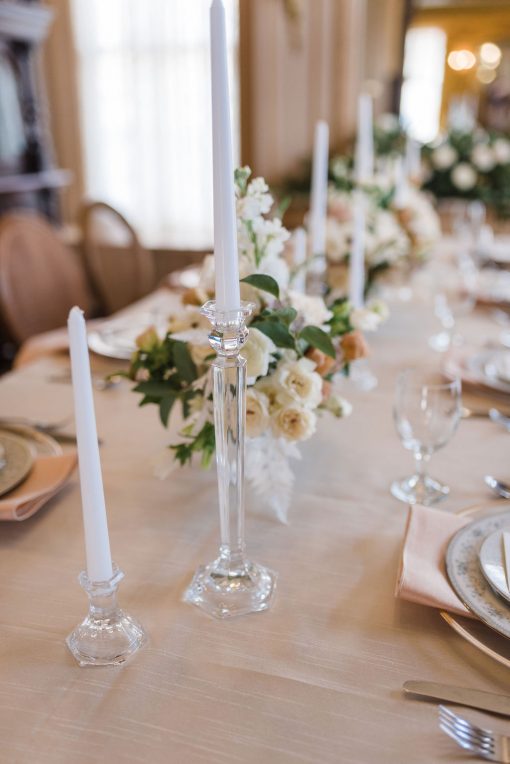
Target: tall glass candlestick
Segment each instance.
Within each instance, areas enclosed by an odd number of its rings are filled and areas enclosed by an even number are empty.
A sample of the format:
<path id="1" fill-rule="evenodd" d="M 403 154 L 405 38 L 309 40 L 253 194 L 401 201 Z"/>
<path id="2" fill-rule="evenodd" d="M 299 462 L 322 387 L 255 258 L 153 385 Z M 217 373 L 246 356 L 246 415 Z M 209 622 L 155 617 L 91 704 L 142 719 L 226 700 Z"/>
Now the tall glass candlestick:
<path id="1" fill-rule="evenodd" d="M 246 407 L 246 360 L 239 354 L 249 334 L 244 322 L 253 310 L 252 304 L 243 302 L 238 310 L 226 312 L 218 311 L 214 300 L 203 305 L 202 312 L 209 320 L 213 327 L 208 339 L 217 356 L 212 364 L 217 468 L 219 501 L 221 543 L 218 557 L 211 563 L 198 569 L 184 596 L 185 601 L 196 605 L 214 617 L 223 618 L 261 611 L 269 608 L 275 591 L 276 575 L 268 569 L 249 560 L 245 553 L 244 502 L 244 462 Z"/>

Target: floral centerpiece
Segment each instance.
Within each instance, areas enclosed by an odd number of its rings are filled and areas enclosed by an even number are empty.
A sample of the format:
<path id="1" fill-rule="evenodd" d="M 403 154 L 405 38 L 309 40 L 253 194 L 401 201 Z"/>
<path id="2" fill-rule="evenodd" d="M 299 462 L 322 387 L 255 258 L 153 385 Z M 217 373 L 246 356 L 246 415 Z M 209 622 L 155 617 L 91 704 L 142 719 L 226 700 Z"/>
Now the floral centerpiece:
<path id="1" fill-rule="evenodd" d="M 262 177 L 251 180 L 249 167 L 235 171 L 241 286 L 241 297 L 256 305 L 250 320 L 248 340 L 241 353 L 247 359 L 247 436 L 246 477 L 258 494 L 285 522 L 294 478 L 289 462 L 289 458 L 299 458 L 298 444 L 310 438 L 316 430 L 318 417 L 323 411 L 340 418 L 350 412 L 350 405 L 336 392 L 336 375 L 348 373 L 350 363 L 367 354 L 366 341 L 357 326 L 370 323 L 372 329 L 382 320 L 379 306 L 354 312 L 344 298 L 327 305 L 321 297 L 308 296 L 292 289 L 292 272 L 283 256 L 284 245 L 289 235 L 278 217 L 268 216 L 274 202 Z M 170 317 L 166 336 L 160 337 L 152 326 L 137 339 L 138 350 L 132 358 L 130 375 L 137 383 L 134 390 L 143 396 L 140 405 L 156 404 L 162 424 L 168 427 L 171 413 L 178 411 L 175 441 L 169 449 L 178 464 L 185 465 L 198 457 L 204 467 L 210 464 L 215 448 L 212 393 L 208 371 L 213 354 L 208 343 L 209 324 L 200 311 L 200 306 L 213 295 L 214 257 L 208 256 L 204 261 L 199 288 L 184 293 L 180 308 Z"/>
<path id="2" fill-rule="evenodd" d="M 423 187 L 439 198 L 478 199 L 491 206 L 500 214 L 506 216 L 510 215 L 510 141 L 507 136 L 501 133 L 478 128 L 469 132 L 451 130 L 433 143 L 423 147 L 423 155 L 426 175 Z"/>
<path id="3" fill-rule="evenodd" d="M 438 215 L 427 195 L 407 181 L 404 188 L 399 188 L 393 172 L 379 172 L 373 180 L 359 188 L 364 197 L 365 213 L 365 248 L 366 288 L 367 294 L 379 277 L 391 270 L 405 274 L 417 265 L 424 261 L 441 236 L 441 229 Z M 354 193 L 355 185 L 351 169 L 345 159 L 338 157 L 331 162 L 332 183 L 329 191 L 326 239 L 326 251 L 329 283 L 335 294 L 345 294 L 347 288 L 348 266 L 353 236 L 354 206 Z"/>

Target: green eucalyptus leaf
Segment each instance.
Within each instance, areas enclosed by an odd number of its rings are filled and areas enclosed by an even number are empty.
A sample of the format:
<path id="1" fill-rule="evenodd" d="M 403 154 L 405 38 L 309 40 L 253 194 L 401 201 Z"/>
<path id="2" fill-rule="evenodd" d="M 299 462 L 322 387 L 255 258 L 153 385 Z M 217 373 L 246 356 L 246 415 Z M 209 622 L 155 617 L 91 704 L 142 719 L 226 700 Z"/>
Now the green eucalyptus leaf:
<path id="1" fill-rule="evenodd" d="M 141 393 L 151 398 L 159 399 L 173 393 L 175 389 L 173 385 L 167 381 L 153 381 L 149 380 L 138 383 L 134 388 L 134 391 Z"/>
<path id="2" fill-rule="evenodd" d="M 269 293 L 278 299 L 279 297 L 279 286 L 276 280 L 272 277 L 266 274 L 251 274 L 241 280 L 241 283 L 246 283 L 258 289 Z"/>
<path id="3" fill-rule="evenodd" d="M 307 326 L 302 329 L 299 336 L 307 342 L 313 347 L 316 348 L 332 358 L 336 358 L 335 350 L 330 337 L 325 331 L 315 326 Z"/>
<path id="4" fill-rule="evenodd" d="M 197 372 L 196 367 L 192 359 L 188 345 L 184 342 L 180 341 L 174 341 L 173 352 L 174 362 L 180 376 L 183 381 L 190 383 L 197 379 Z"/>
<path id="5" fill-rule="evenodd" d="M 285 324 L 279 322 L 274 320 L 265 320 L 254 323 L 253 326 L 270 338 L 277 347 L 295 349 L 295 342 L 294 338 Z"/>

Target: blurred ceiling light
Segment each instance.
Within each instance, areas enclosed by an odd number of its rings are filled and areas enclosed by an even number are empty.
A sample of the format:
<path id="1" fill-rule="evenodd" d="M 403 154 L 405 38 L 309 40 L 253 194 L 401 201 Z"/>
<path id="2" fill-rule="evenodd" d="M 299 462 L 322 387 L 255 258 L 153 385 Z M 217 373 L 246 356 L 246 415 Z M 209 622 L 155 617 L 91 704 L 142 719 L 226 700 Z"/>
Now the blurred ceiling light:
<path id="1" fill-rule="evenodd" d="M 453 70 L 458 71 L 468 70 L 474 67 L 476 63 L 476 57 L 472 52 L 466 49 L 461 49 L 459 50 L 455 50 L 450 52 L 447 59 L 448 64 Z"/>
<path id="2" fill-rule="evenodd" d="M 482 62 L 485 67 L 492 68 L 496 68 L 499 64 L 501 60 L 502 53 L 499 47 L 495 43 L 487 42 L 481 45 L 480 52 L 480 58 Z"/>
<path id="3" fill-rule="evenodd" d="M 495 80 L 496 76 L 496 72 L 494 67 L 490 67 L 482 65 L 477 68 L 476 76 L 479 81 L 484 84 L 490 84 Z"/>

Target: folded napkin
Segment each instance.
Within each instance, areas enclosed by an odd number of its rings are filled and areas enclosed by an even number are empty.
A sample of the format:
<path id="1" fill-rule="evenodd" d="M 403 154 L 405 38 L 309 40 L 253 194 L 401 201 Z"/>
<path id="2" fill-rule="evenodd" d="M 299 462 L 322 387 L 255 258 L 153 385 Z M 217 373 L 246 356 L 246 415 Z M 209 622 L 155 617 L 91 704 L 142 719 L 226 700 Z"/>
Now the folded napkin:
<path id="1" fill-rule="evenodd" d="M 9 520 L 25 520 L 36 512 L 63 487 L 77 465 L 77 457 L 75 452 L 56 456 L 40 456 L 35 459 L 31 472 L 24 482 L 0 499 L 0 521 Z"/>
<path id="2" fill-rule="evenodd" d="M 405 534 L 401 560 L 395 592 L 395 596 L 414 602 L 451 611 L 460 615 L 474 617 L 461 602 L 448 582 L 445 566 L 445 554 L 450 540 L 457 530 L 472 520 L 470 516 L 461 516 L 419 505 L 410 506 Z"/>

